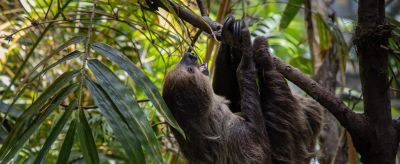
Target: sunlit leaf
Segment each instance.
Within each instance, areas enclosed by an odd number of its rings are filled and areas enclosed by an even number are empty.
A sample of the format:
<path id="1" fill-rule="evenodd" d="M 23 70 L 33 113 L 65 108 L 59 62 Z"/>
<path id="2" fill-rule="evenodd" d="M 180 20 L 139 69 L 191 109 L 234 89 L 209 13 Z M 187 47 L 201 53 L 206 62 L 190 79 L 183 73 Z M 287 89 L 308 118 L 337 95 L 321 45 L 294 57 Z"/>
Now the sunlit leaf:
<path id="1" fill-rule="evenodd" d="M 2 95 L 1 99 L 0 100 L 1 101 L 5 98 L 8 92 L 12 85 L 14 85 L 15 82 L 17 78 L 19 78 L 20 75 L 26 64 L 31 57 L 34 53 L 34 51 L 39 44 L 41 42 L 45 35 L 50 29 L 55 22 L 50 22 L 42 31 L 38 38 L 36 40 L 32 47 L 31 47 L 24 60 L 19 66 L 17 71 L 15 75 L 6 89 Z M 60 16 L 63 11 L 68 5 L 72 0 L 67 0 L 59 9 L 55 15 L 54 14 L 53 20 L 55 20 Z"/>
<path id="2" fill-rule="evenodd" d="M 328 27 L 320 14 L 316 14 L 315 17 L 317 27 L 319 36 L 321 51 L 325 51 L 326 52 L 329 48 L 329 44 L 330 44 L 332 40 L 331 39 L 331 35 L 329 27 Z"/>
<path id="3" fill-rule="evenodd" d="M 287 3 L 286 7 L 282 15 L 281 21 L 280 24 L 280 28 L 281 30 L 286 29 L 292 20 L 296 15 L 303 4 L 304 2 L 304 0 L 289 0 Z"/>

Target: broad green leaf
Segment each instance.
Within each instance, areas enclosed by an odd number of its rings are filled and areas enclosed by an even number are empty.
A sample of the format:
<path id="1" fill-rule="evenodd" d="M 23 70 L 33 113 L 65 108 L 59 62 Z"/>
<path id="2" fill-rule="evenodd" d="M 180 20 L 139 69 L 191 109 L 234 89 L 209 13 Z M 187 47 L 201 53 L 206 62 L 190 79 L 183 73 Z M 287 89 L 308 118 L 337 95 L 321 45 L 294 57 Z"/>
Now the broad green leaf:
<path id="1" fill-rule="evenodd" d="M 77 101 L 74 101 L 66 108 L 64 113 L 58 121 L 53 129 L 50 134 L 36 158 L 34 162 L 34 164 L 40 164 L 51 146 L 57 138 L 66 123 L 70 117 L 73 111 L 77 106 Z"/>
<path id="2" fill-rule="evenodd" d="M 75 134 L 77 122 L 75 118 L 74 120 L 72 120 L 69 126 L 69 128 L 63 143 L 60 150 L 57 161 L 57 164 L 67 164 L 71 151 L 72 146 L 73 146 Z"/>
<path id="3" fill-rule="evenodd" d="M 39 112 L 39 111 L 51 98 L 53 96 L 65 85 L 69 82 L 77 75 L 79 71 L 71 71 L 63 74 L 52 83 L 30 106 L 23 113 L 17 120 L 14 128 L 9 135 L 0 150 L 0 159 L 2 159 L 6 153 L 5 151 L 9 149 L 9 147 L 13 144 L 12 140 L 13 140 L 23 132 L 23 126 L 25 125 L 26 121 L 30 119 L 32 115 Z"/>
<path id="4" fill-rule="evenodd" d="M 167 122 L 184 136 L 182 129 L 178 125 L 169 110 L 162 97 L 155 86 L 147 76 L 138 68 L 125 56 L 122 53 L 103 43 L 94 43 L 91 47 L 97 52 L 106 57 L 120 66 L 123 70 L 127 72 L 132 79 L 138 84 L 162 116 L 164 116 Z"/>
<path id="5" fill-rule="evenodd" d="M 123 84 L 112 71 L 108 69 L 105 65 L 98 61 L 99 60 L 94 59 L 89 61 L 88 64 L 89 68 L 91 69 L 100 85 L 111 98 L 117 109 L 125 121 L 132 133 L 136 133 L 137 138 L 144 148 L 149 156 L 153 158 L 156 163 L 162 163 L 161 154 L 158 141 L 149 123 L 144 112 L 140 109 L 138 104 L 133 98 L 134 93 Z"/>
<path id="6" fill-rule="evenodd" d="M 91 129 L 87 121 L 84 110 L 82 108 L 79 112 L 79 120 L 78 124 L 77 129 L 80 145 L 81 150 L 86 163 L 89 164 L 97 164 L 99 163 L 99 159 L 97 150 Z"/>
<path id="7" fill-rule="evenodd" d="M 304 2 L 304 0 L 289 0 L 287 3 L 286 7 L 282 15 L 281 21 L 280 24 L 280 29 L 282 30 L 287 28 L 290 23 L 296 15 L 303 4 Z"/>
<path id="8" fill-rule="evenodd" d="M 136 136 L 136 132 L 132 132 L 124 120 L 122 115 L 111 99 L 100 86 L 96 84 L 87 78 L 86 82 L 89 90 L 99 108 L 109 123 L 114 132 L 117 139 L 121 144 L 124 149 L 129 160 L 130 160 L 134 163 L 145 163 L 144 155 L 139 141 Z"/>
<path id="9" fill-rule="evenodd" d="M 23 129 L 18 129 L 17 133 L 19 134 L 18 137 L 13 138 L 6 140 L 8 147 L 2 147 L 4 154 L 1 154 L 1 156 L 0 160 L 2 163 L 6 163 L 12 159 L 15 155 L 22 147 L 26 141 L 30 138 L 31 135 L 37 131 L 41 123 L 56 109 L 57 109 L 67 96 L 71 93 L 77 88 L 77 84 L 71 84 L 58 92 L 53 101 L 49 102 L 44 106 L 40 109 L 41 112 L 37 114 L 37 115 L 32 122 L 28 122 L 28 120 L 22 120 L 27 126 L 27 128 Z"/>

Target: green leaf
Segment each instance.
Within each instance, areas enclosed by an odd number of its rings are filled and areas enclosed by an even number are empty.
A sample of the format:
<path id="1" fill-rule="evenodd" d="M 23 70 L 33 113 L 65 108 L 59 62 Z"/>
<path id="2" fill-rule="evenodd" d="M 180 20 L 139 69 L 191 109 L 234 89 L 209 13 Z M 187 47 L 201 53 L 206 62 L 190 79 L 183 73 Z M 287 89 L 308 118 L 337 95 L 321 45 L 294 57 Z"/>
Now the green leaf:
<path id="1" fill-rule="evenodd" d="M 84 110 L 82 108 L 79 112 L 79 120 L 78 124 L 77 129 L 81 150 L 86 163 L 89 164 L 97 164 L 99 163 L 99 159 L 97 150 L 94 139 L 92 134 L 91 129 L 87 121 Z"/>
<path id="2" fill-rule="evenodd" d="M 30 58 L 33 56 L 34 52 L 34 51 L 44 37 L 47 32 L 52 28 L 55 21 L 53 22 L 49 22 L 45 28 L 44 28 L 39 36 L 34 43 L 32 47 L 27 54 L 26 57 L 23 62 L 19 65 L 18 69 L 10 83 L 5 90 L 1 97 L 0 102 L 2 102 L 7 95 L 9 90 L 10 90 L 11 86 L 13 86 L 17 78 L 19 78 L 19 76 Z M 64 10 L 72 0 L 67 0 L 59 9 L 53 17 L 52 21 L 53 20 L 57 20 L 57 18 L 61 15 Z"/>
<path id="3" fill-rule="evenodd" d="M 147 76 L 138 68 L 125 56 L 120 52 L 114 49 L 108 45 L 103 43 L 95 43 L 90 46 L 95 50 L 95 51 L 108 58 L 112 61 L 119 65 L 122 69 L 128 73 L 130 77 L 134 80 L 145 93 L 161 115 L 165 118 L 168 123 L 183 135 L 185 135 L 180 127 L 179 127 L 160 94 L 155 86 Z"/>
<path id="4" fill-rule="evenodd" d="M 47 67 L 30 79 L 30 82 L 26 83 L 24 86 L 18 93 L 14 98 L 11 104 L 7 107 L 5 111 L 6 115 L 10 114 L 8 113 L 14 111 L 12 108 L 13 106 L 25 90 L 29 85 L 25 85 L 31 82 L 39 77 L 46 72 L 52 68 L 53 68 L 63 62 L 76 58 L 76 57 L 80 56 L 81 52 L 77 51 L 74 51 L 60 59 L 54 63 Z M 11 115 L 13 116 L 12 113 Z"/>
<path id="5" fill-rule="evenodd" d="M 282 30 L 287 28 L 290 23 L 296 15 L 298 12 L 301 6 L 303 5 L 304 1 L 305 0 L 289 0 L 283 13 L 282 16 L 280 24 L 280 29 Z"/>
<path id="6" fill-rule="evenodd" d="M 318 30 L 320 43 L 321 51 L 328 51 L 329 47 L 329 43 L 330 44 L 332 40 L 331 39 L 331 35 L 330 30 L 328 26 L 325 22 L 325 21 L 320 14 L 316 14 L 315 17 L 317 28 Z"/>
<path id="7" fill-rule="evenodd" d="M 125 151 L 129 160 L 130 160 L 134 163 L 145 163 L 145 160 L 141 145 L 135 134 L 137 134 L 129 130 L 128 125 L 124 122 L 123 118 L 115 105 L 110 98 L 101 87 L 96 84 L 87 78 L 86 82 L 88 86 L 90 92 L 99 108 L 104 115 L 107 120 L 113 131 L 116 135 L 115 136 L 121 144 Z"/>
<path id="8" fill-rule="evenodd" d="M 77 122 L 75 118 L 74 120 L 72 120 L 69 126 L 69 128 L 63 143 L 61 147 L 57 161 L 57 164 L 67 164 L 68 162 L 69 157 L 71 152 L 71 149 L 73 145 L 75 134 Z"/>
<path id="9" fill-rule="evenodd" d="M 134 93 L 129 89 L 118 79 L 116 75 L 103 64 L 99 60 L 94 59 L 89 61 L 88 64 L 89 68 L 91 69 L 100 85 L 111 98 L 111 99 L 117 108 L 115 110 L 121 113 L 122 118 L 128 126 L 132 133 L 136 133 L 136 136 L 146 151 L 149 156 L 157 163 L 163 163 L 161 158 L 161 153 L 159 149 L 159 144 L 157 139 L 147 119 L 145 114 L 139 107 L 139 106 L 132 96 Z"/>
<path id="10" fill-rule="evenodd" d="M 36 158 L 34 162 L 34 164 L 40 164 L 51 146 L 57 138 L 66 123 L 70 117 L 73 111 L 77 106 L 77 101 L 73 101 L 68 107 L 69 108 L 66 108 L 64 113 L 58 121 L 53 129 L 50 134 Z"/>
<path id="11" fill-rule="evenodd" d="M 33 81 L 34 80 L 52 68 L 53 68 L 58 65 L 66 61 L 79 57 L 79 56 L 83 53 L 77 50 L 74 51 L 64 56 L 60 59 L 58 60 L 54 63 L 50 65 L 45 68 L 40 72 L 34 76 L 33 77 L 30 81 Z"/>
<path id="12" fill-rule="evenodd" d="M 37 99 L 37 100 L 32 103 L 23 113 L 17 120 L 14 128 L 9 135 L 0 150 L 0 159 L 4 158 L 5 154 L 6 156 L 6 151 L 16 142 L 12 142 L 23 132 L 23 128 L 27 120 L 29 120 L 34 113 L 38 113 L 38 111 L 44 107 L 44 106 L 51 98 L 53 96 L 65 85 L 70 81 L 77 75 L 79 71 L 71 71 L 63 74 L 52 83 Z"/>
<path id="13" fill-rule="evenodd" d="M 2 163 L 6 163 L 13 158 L 18 151 L 30 137 L 31 135 L 37 131 L 41 123 L 56 109 L 57 109 L 67 96 L 77 88 L 77 84 L 71 84 L 58 92 L 53 101 L 50 102 L 41 108 L 41 112 L 37 114 L 37 115 L 32 122 L 28 122 L 28 120 L 20 120 L 24 123 L 22 124 L 27 125 L 26 131 L 22 128 L 16 129 L 19 131 L 13 131 L 14 133 L 12 134 L 20 134 L 16 137 L 10 138 L 14 135 L 10 135 L 7 139 L 5 144 L 3 145 L 9 145 L 6 147 L 2 146 L 2 152 L 0 160 Z M 16 124 L 20 123 L 22 122 L 16 122 L 18 123 Z"/>

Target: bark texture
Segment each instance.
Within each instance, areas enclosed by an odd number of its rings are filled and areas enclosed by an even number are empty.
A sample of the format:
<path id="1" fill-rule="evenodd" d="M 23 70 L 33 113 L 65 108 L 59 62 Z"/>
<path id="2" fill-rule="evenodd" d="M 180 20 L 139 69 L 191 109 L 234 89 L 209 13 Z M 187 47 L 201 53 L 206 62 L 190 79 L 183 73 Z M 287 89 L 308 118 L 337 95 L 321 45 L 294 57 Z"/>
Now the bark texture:
<path id="1" fill-rule="evenodd" d="M 388 52 L 382 46 L 386 47 L 388 43 L 388 38 L 391 34 L 391 27 L 385 24 L 385 2 L 376 0 L 359 0 L 358 23 L 356 30 L 356 38 L 355 42 L 358 54 L 360 70 L 360 77 L 362 85 L 364 112 L 366 120 L 366 129 L 362 129 L 361 134 L 352 134 L 352 138 L 357 151 L 361 154 L 363 163 L 395 163 L 395 157 L 398 144 L 397 136 L 391 117 L 388 74 L 387 70 L 388 66 Z"/>

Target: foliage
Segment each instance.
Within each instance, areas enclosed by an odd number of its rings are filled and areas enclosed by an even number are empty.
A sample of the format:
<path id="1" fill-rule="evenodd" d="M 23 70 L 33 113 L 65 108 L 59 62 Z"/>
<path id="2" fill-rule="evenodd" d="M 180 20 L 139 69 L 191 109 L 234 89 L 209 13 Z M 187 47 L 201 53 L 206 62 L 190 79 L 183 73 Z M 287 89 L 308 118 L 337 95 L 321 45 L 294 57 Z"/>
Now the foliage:
<path id="1" fill-rule="evenodd" d="M 19 163 L 32 162 L 39 163 L 43 161 L 54 163 L 80 162 L 93 163 L 116 161 L 130 161 L 134 163 L 173 163 L 181 160 L 177 145 L 171 133 L 171 128 L 181 131 L 166 106 L 160 94 L 163 79 L 165 74 L 177 61 L 182 53 L 191 49 L 204 59 L 207 49 L 207 45 L 213 38 L 203 33 L 197 40 L 193 38 L 199 30 L 177 18 L 176 12 L 171 14 L 161 9 L 154 11 L 145 1 L 111 0 L 85 1 L 67 0 L 1 1 L 0 34 L 2 38 L 0 42 L 0 122 L 0 162 L 5 163 L 12 160 Z M 278 1 L 264 1 L 251 0 L 244 2 L 232 1 L 230 5 L 231 13 L 239 18 L 244 18 L 254 35 L 268 36 L 273 53 L 309 75 L 313 72 L 308 48 L 304 18 L 302 11 L 303 0 L 291 0 L 287 3 L 278 3 Z M 352 23 L 346 24 L 349 20 L 338 18 L 336 23 L 325 18 L 314 12 L 319 34 L 318 40 L 322 55 L 332 45 L 341 62 L 341 72 L 344 77 L 346 63 L 352 55 L 348 43 L 349 27 L 354 28 Z M 400 23 L 394 19 L 388 19 L 396 28 L 394 37 L 390 43 L 393 54 L 391 70 L 394 88 L 398 88 L 399 47 Z M 208 1 L 210 8 L 210 18 L 215 21 L 222 0 Z M 194 1 L 178 0 L 176 3 L 198 14 L 200 13 Z M 358 102 L 351 99 L 350 104 Z"/>

